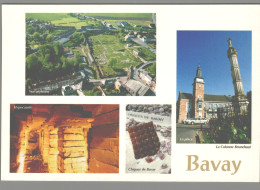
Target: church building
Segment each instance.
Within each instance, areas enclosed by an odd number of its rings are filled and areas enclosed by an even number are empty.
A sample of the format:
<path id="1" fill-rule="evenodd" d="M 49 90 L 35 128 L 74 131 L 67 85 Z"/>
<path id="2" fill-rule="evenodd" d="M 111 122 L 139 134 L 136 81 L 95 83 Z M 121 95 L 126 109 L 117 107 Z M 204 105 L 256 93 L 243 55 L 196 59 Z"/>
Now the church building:
<path id="1" fill-rule="evenodd" d="M 228 39 L 229 48 L 227 52 L 227 55 L 231 65 L 231 73 L 235 94 L 233 97 L 224 95 L 220 95 L 206 94 L 204 92 L 204 77 L 203 79 L 200 66 L 197 67 L 196 75 L 193 82 L 193 90 L 192 94 L 179 91 L 179 93 L 176 108 L 177 106 L 176 114 L 177 114 L 176 118 L 178 123 L 182 122 L 184 119 L 191 118 L 206 118 L 208 119 L 213 118 L 217 118 L 218 114 L 227 115 L 234 113 L 239 113 L 243 112 L 247 110 L 248 101 L 245 96 L 243 90 L 242 82 L 238 63 L 237 58 L 237 53 L 236 48 L 232 47 L 232 43 L 231 39 Z"/>
<path id="2" fill-rule="evenodd" d="M 193 84 L 193 94 L 189 93 L 181 92 L 180 90 L 177 105 L 177 122 L 179 123 L 183 120 L 189 118 L 208 118 L 208 119 L 217 117 L 218 110 L 222 110 L 222 112 L 224 111 L 226 115 L 227 114 L 232 112 L 232 105 L 231 96 L 221 95 L 204 94 L 204 78 L 202 77 L 200 65 L 199 67 L 198 65 L 197 69 Z"/>

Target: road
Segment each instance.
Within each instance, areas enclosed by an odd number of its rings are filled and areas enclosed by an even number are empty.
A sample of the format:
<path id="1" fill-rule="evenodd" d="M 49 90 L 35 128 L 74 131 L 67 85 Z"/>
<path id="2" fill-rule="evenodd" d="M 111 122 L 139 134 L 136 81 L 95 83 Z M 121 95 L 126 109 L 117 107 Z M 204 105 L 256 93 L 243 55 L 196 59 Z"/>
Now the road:
<path id="1" fill-rule="evenodd" d="M 133 77 L 134 79 L 139 81 L 143 83 L 143 82 L 138 76 L 138 70 L 139 70 L 146 66 L 147 65 L 152 63 L 156 61 L 157 60 L 150 60 L 152 61 L 148 61 L 144 63 L 143 64 L 143 65 L 138 68 L 135 68 Z"/>
<path id="2" fill-rule="evenodd" d="M 104 80 L 116 79 L 121 80 L 127 80 L 127 76 L 122 76 L 120 77 L 107 78 L 101 79 L 90 79 L 89 82 L 100 82 Z"/>
<path id="3" fill-rule="evenodd" d="M 200 125 L 189 125 L 181 124 L 177 123 L 176 136 L 176 142 L 179 143 L 196 143 L 196 134 L 198 134 L 201 142 L 202 139 L 201 134 Z M 203 125 L 202 128 L 203 129 L 209 128 L 209 126 L 207 125 Z"/>
<path id="4" fill-rule="evenodd" d="M 140 45 L 150 50 L 151 52 L 156 53 L 156 49 L 154 49 L 149 46 L 144 42 L 140 39 L 138 38 L 132 38 L 131 40 Z"/>

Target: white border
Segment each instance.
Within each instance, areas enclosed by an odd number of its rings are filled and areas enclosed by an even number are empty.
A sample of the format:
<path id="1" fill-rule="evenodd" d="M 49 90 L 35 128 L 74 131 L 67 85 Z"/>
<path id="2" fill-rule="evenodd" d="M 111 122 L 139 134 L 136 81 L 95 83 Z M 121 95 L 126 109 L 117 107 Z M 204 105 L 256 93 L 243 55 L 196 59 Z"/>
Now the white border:
<path id="1" fill-rule="evenodd" d="M 40 180 L 44 181 L 48 180 L 69 181 L 224 181 L 259 181 L 259 145 L 260 123 L 258 119 L 257 113 L 260 113 L 259 107 L 260 103 L 260 91 L 258 82 L 259 78 L 259 66 L 260 60 L 259 56 L 260 48 L 260 7 L 257 5 L 2 5 L 2 24 L 3 28 L 2 32 L 3 46 L 2 68 L 3 74 L 2 79 L 2 119 L 1 123 L 2 129 L 1 172 L 2 180 Z M 253 103 L 252 108 L 253 112 L 252 131 L 252 148 L 249 150 L 236 150 L 232 151 L 223 149 L 216 149 L 214 145 L 199 145 L 177 144 L 173 143 L 172 148 L 172 174 L 125 174 L 125 117 L 125 104 L 172 104 L 173 112 L 173 130 L 172 141 L 176 142 L 174 122 L 175 124 L 176 86 L 176 30 L 252 30 L 252 97 Z M 148 12 L 157 14 L 157 97 L 69 97 L 25 96 L 25 63 L 25 12 L 91 12 L 95 13 L 112 12 L 126 12 L 130 13 L 137 12 Z M 10 132 L 9 128 L 10 112 L 10 103 L 63 103 L 67 104 L 71 103 L 76 104 L 120 104 L 120 174 L 19 174 L 9 173 L 9 146 Z M 191 172 L 187 172 L 187 160 L 186 155 L 195 154 L 199 155 L 201 159 L 218 160 L 242 160 L 242 164 L 238 173 L 234 175 L 224 172 L 203 172 L 199 171 Z"/>

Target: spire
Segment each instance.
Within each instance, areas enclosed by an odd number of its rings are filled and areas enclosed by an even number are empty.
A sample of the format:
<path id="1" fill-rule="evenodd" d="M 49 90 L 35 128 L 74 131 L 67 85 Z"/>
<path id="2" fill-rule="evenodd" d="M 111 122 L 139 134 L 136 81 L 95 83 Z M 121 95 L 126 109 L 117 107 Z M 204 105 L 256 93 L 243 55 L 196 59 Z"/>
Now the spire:
<path id="1" fill-rule="evenodd" d="M 197 68 L 196 74 L 196 78 L 202 78 L 203 79 L 201 72 L 200 64 Z"/>

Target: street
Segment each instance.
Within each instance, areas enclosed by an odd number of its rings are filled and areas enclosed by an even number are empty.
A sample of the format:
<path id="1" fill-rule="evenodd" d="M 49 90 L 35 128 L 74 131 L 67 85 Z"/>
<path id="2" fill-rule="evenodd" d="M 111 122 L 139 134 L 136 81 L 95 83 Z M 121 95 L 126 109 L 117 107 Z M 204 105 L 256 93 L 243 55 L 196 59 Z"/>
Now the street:
<path id="1" fill-rule="evenodd" d="M 156 53 L 156 49 L 154 49 L 149 46 L 144 42 L 140 39 L 138 38 L 132 38 L 132 42 L 133 41 L 138 44 L 150 50 L 151 52 Z"/>
<path id="2" fill-rule="evenodd" d="M 201 126 L 199 125 L 191 125 L 181 124 L 177 123 L 176 138 L 176 142 L 179 143 L 196 143 L 196 136 L 198 133 L 200 140 L 201 141 L 202 141 L 201 130 L 200 131 Z M 210 127 L 206 124 L 204 124 L 202 127 L 202 129 L 206 129 Z"/>

